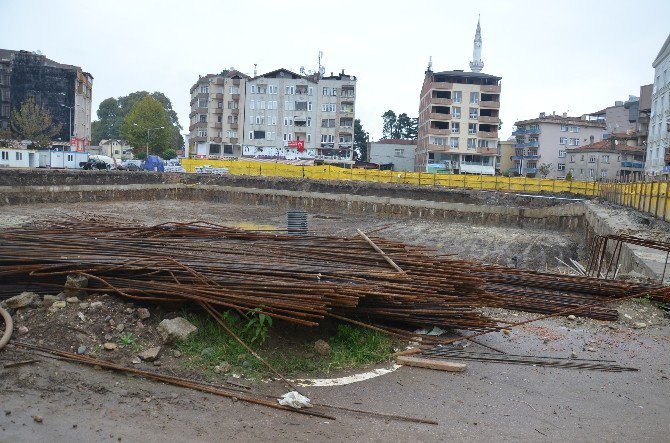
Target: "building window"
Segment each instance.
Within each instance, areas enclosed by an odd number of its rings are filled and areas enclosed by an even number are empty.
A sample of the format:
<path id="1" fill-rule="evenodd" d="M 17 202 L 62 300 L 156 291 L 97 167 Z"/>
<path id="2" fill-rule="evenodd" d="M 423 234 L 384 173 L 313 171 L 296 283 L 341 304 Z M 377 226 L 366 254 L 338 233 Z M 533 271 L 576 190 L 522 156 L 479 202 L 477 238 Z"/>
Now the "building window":
<path id="1" fill-rule="evenodd" d="M 331 127 L 335 127 L 335 119 L 322 119 L 322 123 L 321 127 L 327 128 Z"/>
<path id="2" fill-rule="evenodd" d="M 477 131 L 477 124 L 475 123 L 469 123 L 468 126 L 468 134 L 471 135 L 476 135 Z"/>
<path id="3" fill-rule="evenodd" d="M 202 85 L 200 88 L 200 93 L 208 93 L 209 91 L 208 85 Z"/>
<path id="4" fill-rule="evenodd" d="M 570 155 L 570 163 L 574 163 L 575 161 L 575 157 L 574 155 Z"/>
<path id="5" fill-rule="evenodd" d="M 452 99 L 454 103 L 461 103 L 462 101 L 462 92 L 460 91 L 453 91 L 452 94 Z"/>
<path id="6" fill-rule="evenodd" d="M 294 119 L 286 117 L 288 118 L 284 118 L 284 126 L 293 126 L 293 120 Z"/>
<path id="7" fill-rule="evenodd" d="M 460 118 L 461 114 L 461 108 L 459 107 L 452 107 L 451 111 L 453 119 L 454 118 Z"/>
<path id="8" fill-rule="evenodd" d="M 207 137 L 207 129 L 205 128 L 199 128 L 198 131 L 198 136 L 201 137 Z"/>
<path id="9" fill-rule="evenodd" d="M 451 132 L 455 134 L 458 134 L 460 131 L 460 123 L 458 122 L 451 122 Z"/>
<path id="10" fill-rule="evenodd" d="M 311 117 L 307 117 L 306 121 L 306 125 L 307 127 L 311 127 L 312 118 Z"/>
<path id="11" fill-rule="evenodd" d="M 563 124 L 560 127 L 560 131 L 563 132 L 567 132 L 568 130 L 568 126 Z"/>
<path id="12" fill-rule="evenodd" d="M 442 146 L 447 146 L 448 144 L 449 139 L 446 137 L 438 137 L 430 136 L 429 139 L 429 144 L 432 144 Z"/>
<path id="13" fill-rule="evenodd" d="M 285 94 L 289 95 L 293 95 L 295 91 L 295 90 L 294 86 L 285 86 Z"/>
<path id="14" fill-rule="evenodd" d="M 346 113 L 352 113 L 353 111 L 353 104 L 349 103 L 342 103 L 341 106 L 341 112 Z"/>
<path id="15" fill-rule="evenodd" d="M 477 92 L 471 92 L 470 95 L 470 103 L 476 104 L 479 103 L 479 93 Z"/>
<path id="16" fill-rule="evenodd" d="M 329 103 L 325 104 L 322 104 L 322 112 L 336 112 L 336 104 L 334 103 Z"/>
<path id="17" fill-rule="evenodd" d="M 608 171 L 606 170 L 602 170 L 600 173 L 601 178 L 607 178 L 608 174 Z"/>
<path id="18" fill-rule="evenodd" d="M 569 128 L 569 132 L 578 133 L 580 128 L 577 126 L 570 126 Z"/>
<path id="19" fill-rule="evenodd" d="M 237 135 L 236 131 L 227 130 L 227 137 L 230 138 L 236 138 L 237 136 Z"/>
<path id="20" fill-rule="evenodd" d="M 404 153 L 404 149 L 402 148 L 395 148 L 395 156 L 398 157 L 403 157 Z"/>
<path id="21" fill-rule="evenodd" d="M 477 139 L 475 138 L 468 138 L 467 141 L 467 148 L 470 149 L 475 149 L 477 144 Z"/>
<path id="22" fill-rule="evenodd" d="M 313 95 L 313 87 L 308 87 L 308 95 L 311 95 L 309 96 Z"/>
<path id="23" fill-rule="evenodd" d="M 489 146 L 489 141 L 487 140 L 478 140 L 478 147 L 481 148 L 488 148 Z"/>
<path id="24" fill-rule="evenodd" d="M 239 109 L 239 102 L 237 101 L 229 101 L 227 106 L 229 110 L 230 109 Z"/>
<path id="25" fill-rule="evenodd" d="M 268 88 L 268 93 L 271 94 L 277 94 L 278 92 L 278 87 L 275 85 L 269 85 Z"/>
<path id="26" fill-rule="evenodd" d="M 590 155 L 589 158 L 588 162 L 591 163 L 595 163 L 596 161 L 596 156 L 594 155 Z"/>
<path id="27" fill-rule="evenodd" d="M 558 163 L 557 166 L 557 170 L 560 171 L 565 171 L 565 164 L 563 163 Z"/>
<path id="28" fill-rule="evenodd" d="M 451 148 L 458 148 L 459 146 L 459 138 L 457 137 L 451 137 L 450 140 L 450 144 Z"/>
<path id="29" fill-rule="evenodd" d="M 256 92 L 256 85 L 251 85 L 250 88 L 250 93 L 255 94 Z"/>
<path id="30" fill-rule="evenodd" d="M 24 154 L 20 152 L 16 152 L 15 155 L 15 159 L 18 161 L 22 160 L 22 154 Z"/>
<path id="31" fill-rule="evenodd" d="M 577 138 L 570 138 L 569 141 L 569 145 L 572 146 L 578 146 L 579 144 L 579 139 Z"/>
<path id="32" fill-rule="evenodd" d="M 250 137 L 247 137 L 251 140 L 253 140 L 254 136 L 254 131 L 249 131 L 248 136 Z"/>
<path id="33" fill-rule="evenodd" d="M 307 103 L 307 111 L 312 111 L 312 102 L 310 101 L 308 102 Z"/>
<path id="34" fill-rule="evenodd" d="M 469 118 L 472 119 L 477 119 L 478 117 L 478 109 L 476 108 L 469 108 Z"/>
<path id="35" fill-rule="evenodd" d="M 559 158 L 565 158 L 566 156 L 566 151 L 564 150 L 559 150 L 558 155 Z"/>
<path id="36" fill-rule="evenodd" d="M 205 98 L 199 98 L 198 101 L 198 107 L 202 108 L 206 108 L 207 106 L 207 99 Z"/>
<path id="37" fill-rule="evenodd" d="M 232 94 L 239 94 L 239 87 L 237 86 L 230 86 L 229 89 L 229 93 Z"/>
<path id="38" fill-rule="evenodd" d="M 602 158 L 602 162 L 605 163 L 610 163 L 610 156 L 608 155 L 603 155 Z"/>
<path id="39" fill-rule="evenodd" d="M 560 137 L 559 144 L 564 145 L 566 145 L 568 142 L 568 138 L 566 137 Z"/>
<path id="40" fill-rule="evenodd" d="M 333 135 L 323 134 L 321 136 L 321 143 L 334 143 L 334 137 Z"/>
<path id="41" fill-rule="evenodd" d="M 200 114 L 199 117 L 199 122 L 207 122 L 207 115 L 205 114 Z"/>
<path id="42" fill-rule="evenodd" d="M 257 114 L 255 123 L 258 125 L 264 125 L 265 123 L 265 116 L 261 115 L 258 115 Z"/>
<path id="43" fill-rule="evenodd" d="M 70 162 L 74 161 L 74 155 L 72 154 L 68 154 L 67 157 L 67 161 Z"/>

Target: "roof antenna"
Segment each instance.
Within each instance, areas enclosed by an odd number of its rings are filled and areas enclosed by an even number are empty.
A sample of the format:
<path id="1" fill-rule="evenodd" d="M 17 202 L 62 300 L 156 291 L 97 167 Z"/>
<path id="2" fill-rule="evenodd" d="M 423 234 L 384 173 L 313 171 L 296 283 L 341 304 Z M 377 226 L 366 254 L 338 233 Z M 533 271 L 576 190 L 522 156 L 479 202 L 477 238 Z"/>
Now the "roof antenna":
<path id="1" fill-rule="evenodd" d="M 254 77 L 258 76 L 257 75 L 257 65 L 255 62 L 254 67 Z"/>
<path id="2" fill-rule="evenodd" d="M 321 61 L 323 56 L 323 52 L 319 50 L 318 55 L 318 67 L 319 79 L 322 77 L 325 72 L 325 68 L 322 66 Z"/>
<path id="3" fill-rule="evenodd" d="M 427 69 L 428 72 L 432 72 L 432 56 L 429 56 L 429 60 L 428 64 Z"/>

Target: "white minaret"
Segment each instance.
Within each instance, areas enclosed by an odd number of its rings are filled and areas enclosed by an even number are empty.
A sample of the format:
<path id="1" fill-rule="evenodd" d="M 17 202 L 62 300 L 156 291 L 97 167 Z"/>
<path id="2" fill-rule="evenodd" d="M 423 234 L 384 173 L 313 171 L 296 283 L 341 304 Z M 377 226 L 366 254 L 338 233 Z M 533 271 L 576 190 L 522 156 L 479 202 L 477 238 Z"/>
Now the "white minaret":
<path id="1" fill-rule="evenodd" d="M 473 59 L 470 63 L 470 67 L 473 72 L 481 72 L 484 66 L 484 64 L 481 58 L 481 51 L 482 43 L 480 22 L 478 17 L 478 21 L 474 41 L 473 55 Z"/>

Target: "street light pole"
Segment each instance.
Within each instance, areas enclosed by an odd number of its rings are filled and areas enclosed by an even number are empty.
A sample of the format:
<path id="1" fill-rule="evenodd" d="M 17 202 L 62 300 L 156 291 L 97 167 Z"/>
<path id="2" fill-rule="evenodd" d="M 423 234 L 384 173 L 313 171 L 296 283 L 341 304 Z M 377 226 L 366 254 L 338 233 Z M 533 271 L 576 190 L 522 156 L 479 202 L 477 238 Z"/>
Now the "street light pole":
<path id="1" fill-rule="evenodd" d="M 148 159 L 149 153 L 149 141 L 150 131 L 154 130 L 163 129 L 165 128 L 163 126 L 154 128 L 146 128 L 136 123 L 133 123 L 133 125 L 138 127 L 142 129 L 146 129 L 147 131 L 146 153 L 146 159 Z"/>

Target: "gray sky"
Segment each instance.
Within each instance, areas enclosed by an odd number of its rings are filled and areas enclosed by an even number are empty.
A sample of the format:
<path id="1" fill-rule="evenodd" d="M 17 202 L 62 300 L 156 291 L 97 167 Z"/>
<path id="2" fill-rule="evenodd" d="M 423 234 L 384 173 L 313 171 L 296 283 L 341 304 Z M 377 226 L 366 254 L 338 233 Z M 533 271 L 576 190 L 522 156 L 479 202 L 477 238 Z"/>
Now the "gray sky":
<path id="1" fill-rule="evenodd" d="M 501 113 L 503 138 L 509 136 L 514 121 L 537 116 L 540 111 L 577 115 L 598 110 L 639 93 L 639 86 L 654 81 L 651 64 L 670 31 L 670 3 L 666 0 L 609 1 L 565 0 L 548 2 L 526 1 L 359 1 L 340 0 L 336 2 L 238 0 L 234 1 L 112 0 L 0 0 L 0 48 L 38 50 L 58 62 L 79 65 L 94 76 L 94 110 L 104 98 L 121 96 L 137 90 L 161 91 L 170 98 L 183 126 L 188 128 L 189 90 L 200 74 L 215 73 L 232 66 L 251 75 L 257 62 L 259 74 L 281 67 L 297 71 L 302 67 L 316 70 L 318 50 L 323 51 L 326 73 L 344 71 L 358 77 L 356 115 L 375 140 L 381 136 L 382 114 L 389 109 L 415 117 L 418 113 L 419 94 L 428 59 L 432 54 L 434 70 L 468 69 L 478 12 L 482 18 L 484 72 L 502 77 Z"/>

